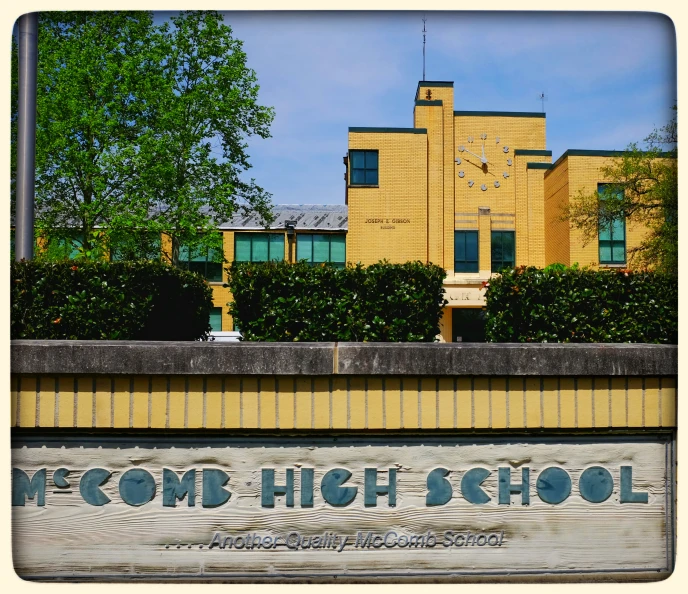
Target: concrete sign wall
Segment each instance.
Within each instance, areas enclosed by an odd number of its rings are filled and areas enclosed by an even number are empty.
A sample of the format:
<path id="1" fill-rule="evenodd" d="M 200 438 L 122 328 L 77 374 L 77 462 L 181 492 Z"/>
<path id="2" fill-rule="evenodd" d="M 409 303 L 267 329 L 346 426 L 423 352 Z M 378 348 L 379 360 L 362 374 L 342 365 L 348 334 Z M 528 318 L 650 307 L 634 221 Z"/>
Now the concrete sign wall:
<path id="1" fill-rule="evenodd" d="M 673 442 L 669 434 L 658 433 L 651 437 L 592 437 L 527 439 L 516 437 L 467 438 L 388 435 L 377 437 L 363 436 L 203 438 L 106 437 L 86 438 L 16 437 L 12 448 L 13 559 L 18 574 L 26 578 L 253 579 L 265 578 L 366 579 L 499 577 L 516 575 L 657 578 L 670 574 L 673 562 Z"/>

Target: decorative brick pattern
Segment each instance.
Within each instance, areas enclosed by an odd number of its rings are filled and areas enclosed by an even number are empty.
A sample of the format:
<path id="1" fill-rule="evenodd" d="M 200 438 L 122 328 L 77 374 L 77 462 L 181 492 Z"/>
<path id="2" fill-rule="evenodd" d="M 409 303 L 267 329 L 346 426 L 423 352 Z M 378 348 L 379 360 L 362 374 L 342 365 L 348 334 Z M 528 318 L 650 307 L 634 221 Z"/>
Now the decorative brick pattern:
<path id="1" fill-rule="evenodd" d="M 11 380 L 11 426 L 16 427 L 105 428 L 250 429 L 526 429 L 676 428 L 676 379 L 672 377 L 496 377 L 472 376 L 447 377 L 315 376 L 42 376 L 14 375 Z"/>

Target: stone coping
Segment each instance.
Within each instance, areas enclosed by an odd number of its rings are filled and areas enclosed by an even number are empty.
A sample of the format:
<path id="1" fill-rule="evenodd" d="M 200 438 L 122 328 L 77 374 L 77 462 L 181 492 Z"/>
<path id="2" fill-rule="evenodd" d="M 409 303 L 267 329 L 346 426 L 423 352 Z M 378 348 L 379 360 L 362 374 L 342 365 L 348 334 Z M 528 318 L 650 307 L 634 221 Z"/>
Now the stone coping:
<path id="1" fill-rule="evenodd" d="M 322 376 L 330 375 L 461 376 L 671 376 L 678 374 L 678 345 L 623 344 L 417 343 L 350 343 L 184 342 L 28 340 L 13 340 L 11 344 L 11 373 L 16 374 L 228 375 L 289 375 Z"/>

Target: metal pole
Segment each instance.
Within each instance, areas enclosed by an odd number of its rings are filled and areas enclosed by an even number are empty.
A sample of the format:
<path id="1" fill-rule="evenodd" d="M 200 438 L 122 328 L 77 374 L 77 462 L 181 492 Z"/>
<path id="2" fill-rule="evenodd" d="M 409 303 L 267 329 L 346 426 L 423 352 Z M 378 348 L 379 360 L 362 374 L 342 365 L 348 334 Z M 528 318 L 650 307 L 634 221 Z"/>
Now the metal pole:
<path id="1" fill-rule="evenodd" d="M 29 260 L 33 258 L 34 233 L 35 158 L 36 128 L 37 41 L 38 31 L 38 13 L 28 13 L 18 19 L 18 121 L 15 224 L 15 257 L 17 261 L 24 259 Z"/>

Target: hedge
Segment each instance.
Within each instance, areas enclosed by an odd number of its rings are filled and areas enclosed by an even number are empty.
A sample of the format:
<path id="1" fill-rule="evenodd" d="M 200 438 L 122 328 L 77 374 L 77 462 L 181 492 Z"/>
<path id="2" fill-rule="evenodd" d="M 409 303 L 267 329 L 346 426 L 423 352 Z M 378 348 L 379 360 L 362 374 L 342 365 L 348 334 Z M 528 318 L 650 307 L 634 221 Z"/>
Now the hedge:
<path id="1" fill-rule="evenodd" d="M 110 339 L 133 340 L 191 340 L 206 339 L 210 330 L 209 315 L 212 304 L 212 292 L 205 280 L 196 274 L 181 270 L 160 262 L 89 262 L 83 261 L 43 262 L 35 261 L 11 262 L 11 339 Z"/>
<path id="2" fill-rule="evenodd" d="M 492 342 L 587 342 L 610 343 L 678 343 L 678 287 L 676 278 L 652 272 L 633 272 L 629 270 L 606 270 L 600 271 L 572 268 L 554 268 L 544 269 L 520 267 L 506 271 L 487 282 L 486 303 L 486 340 Z"/>
<path id="3" fill-rule="evenodd" d="M 441 267 L 414 262 L 396 265 L 383 262 L 366 267 L 355 265 L 339 269 L 331 265 L 311 266 L 305 263 L 268 262 L 264 263 L 235 263 L 228 269 L 229 285 L 234 299 L 228 308 L 245 341 L 434 341 L 439 331 L 439 322 L 445 302 L 442 283 L 446 274 Z"/>

